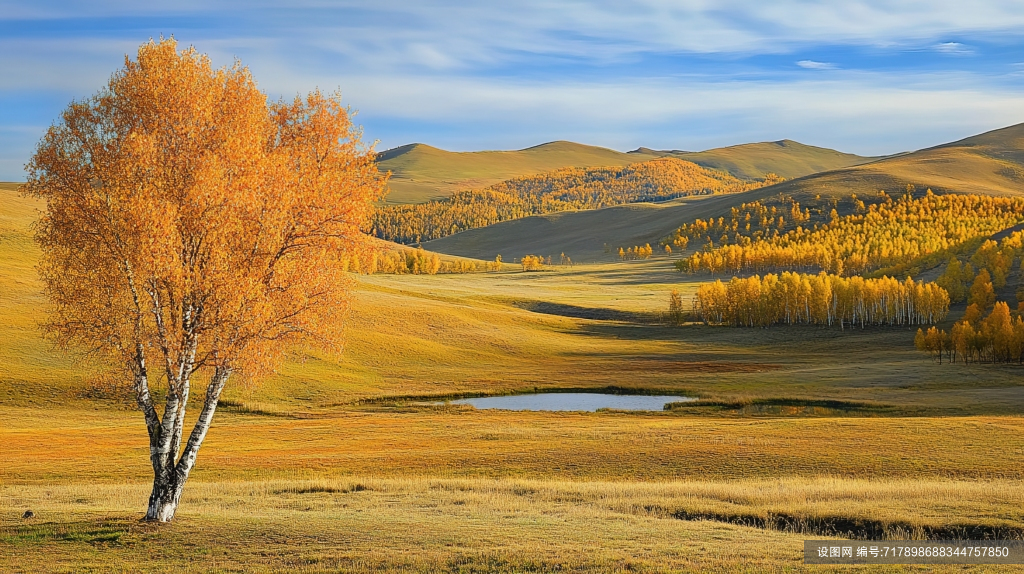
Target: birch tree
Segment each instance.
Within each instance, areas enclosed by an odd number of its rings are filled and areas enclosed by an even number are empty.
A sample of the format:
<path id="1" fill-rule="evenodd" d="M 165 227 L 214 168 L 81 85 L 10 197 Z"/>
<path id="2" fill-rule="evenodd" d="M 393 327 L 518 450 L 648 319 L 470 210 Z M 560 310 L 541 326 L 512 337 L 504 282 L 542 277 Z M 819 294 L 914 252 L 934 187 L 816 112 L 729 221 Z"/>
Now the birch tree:
<path id="1" fill-rule="evenodd" d="M 154 480 L 145 519 L 171 521 L 228 380 L 258 377 L 272 368 L 287 348 L 304 341 L 337 350 L 349 291 L 342 261 L 365 248 L 360 230 L 386 183 L 338 97 L 315 92 L 293 101 L 270 102 L 241 64 L 214 70 L 208 58 L 191 48 L 179 51 L 174 39 L 145 43 L 95 96 L 71 104 L 41 140 L 29 165 L 26 192 L 47 202 L 35 236 L 43 252 L 39 268 L 52 308 L 45 330 L 60 346 L 98 353 L 129 380 L 134 400 L 147 426 Z M 194 383 L 204 388 L 197 420 L 186 436 L 185 422 Z"/>

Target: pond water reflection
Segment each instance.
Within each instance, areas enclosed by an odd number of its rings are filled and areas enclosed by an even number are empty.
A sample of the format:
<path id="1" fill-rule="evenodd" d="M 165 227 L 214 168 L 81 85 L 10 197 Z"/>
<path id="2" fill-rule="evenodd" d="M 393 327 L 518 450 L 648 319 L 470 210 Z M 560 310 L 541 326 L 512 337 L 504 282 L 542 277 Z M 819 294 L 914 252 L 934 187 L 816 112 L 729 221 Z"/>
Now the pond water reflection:
<path id="1" fill-rule="evenodd" d="M 649 411 L 661 411 L 667 403 L 692 401 L 697 399 L 690 397 L 667 395 L 652 396 L 644 395 L 625 395 L 590 393 L 538 393 L 506 396 L 471 398 L 449 401 L 449 404 L 467 404 L 479 409 L 525 410 L 534 411 L 587 411 L 592 412 L 604 408 L 620 410 Z"/>

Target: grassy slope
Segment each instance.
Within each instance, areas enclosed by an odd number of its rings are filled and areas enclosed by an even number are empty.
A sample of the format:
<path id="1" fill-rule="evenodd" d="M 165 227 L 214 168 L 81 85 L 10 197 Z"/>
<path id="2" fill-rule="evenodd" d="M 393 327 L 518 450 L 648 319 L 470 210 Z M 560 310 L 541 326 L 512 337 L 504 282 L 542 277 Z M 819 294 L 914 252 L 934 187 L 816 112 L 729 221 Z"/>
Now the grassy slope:
<path id="1" fill-rule="evenodd" d="M 546 255 L 564 252 L 578 261 L 615 258 L 603 250 L 605 243 L 613 249 L 659 241 L 683 222 L 699 218 L 725 216 L 732 206 L 782 193 L 800 200 L 818 195 L 848 196 L 852 193 L 869 195 L 883 189 L 891 193 L 903 192 L 907 184 L 914 184 L 918 189 L 931 188 L 937 192 L 961 192 L 1004 196 L 1024 194 L 1024 123 L 940 146 L 864 164 L 811 175 L 766 188 L 731 195 L 689 199 L 656 205 L 643 204 L 589 211 L 528 218 L 465 232 L 427 243 L 429 249 L 449 254 L 485 258 L 501 253 L 507 259 L 533 253 Z"/>
<path id="2" fill-rule="evenodd" d="M 713 149 L 700 152 L 653 152 L 667 154 L 711 168 L 726 171 L 739 178 L 751 180 L 763 178 L 766 173 L 773 172 L 787 179 L 791 179 L 819 172 L 866 163 L 878 159 L 845 153 L 830 149 L 807 145 L 790 140 L 743 144 Z"/>
<path id="3" fill-rule="evenodd" d="M 378 276 L 358 278 L 346 352 L 340 358 L 297 352 L 278 374 L 256 388 L 232 387 L 207 441 L 176 525 L 158 530 L 136 524 L 148 478 L 145 436 L 137 413 L 89 395 L 88 371 L 49 350 L 34 327 L 45 307 L 32 268 L 37 255 L 27 230 L 37 206 L 2 190 L 0 354 L 0 562 L 18 571 L 211 569 L 224 571 L 368 569 L 501 570 L 553 569 L 581 571 L 800 567 L 799 549 L 808 535 L 672 517 L 710 512 L 726 518 L 785 513 L 806 518 L 835 516 L 908 523 L 911 529 L 973 523 L 989 528 L 1023 527 L 1019 469 L 1024 468 L 1024 434 L 1019 423 L 1024 397 L 1017 369 L 991 365 L 937 366 L 913 350 L 911 331 L 884 329 L 841 333 L 822 329 L 752 330 L 657 326 L 641 321 L 664 308 L 668 289 L 677 285 L 688 299 L 696 285 L 671 271 L 669 259 L 529 272 L 453 276 Z M 852 417 L 800 408 L 642 414 L 509 413 L 422 405 L 393 397 L 610 385 L 678 391 L 719 399 L 838 399 L 874 405 Z M 18 518 L 27 507 L 38 511 L 38 520 Z M 358 404 L 355 399 L 392 399 Z"/>
<path id="4" fill-rule="evenodd" d="M 727 213 L 731 207 L 740 203 L 772 195 L 774 186 L 737 194 L 689 197 L 656 204 L 642 203 L 600 209 L 535 216 L 466 231 L 424 243 L 425 248 L 442 253 L 471 257 L 490 259 L 500 253 L 506 261 L 529 254 L 554 255 L 556 259 L 563 252 L 576 261 L 607 261 L 618 258 L 615 254 L 618 248 L 650 243 L 655 245 L 684 222 L 698 218 L 716 217 Z"/>
<path id="5" fill-rule="evenodd" d="M 196 483 L 187 490 L 176 523 L 166 526 L 140 524 L 130 517 L 146 491 L 144 485 L 0 487 L 0 506 L 6 516 L 18 503 L 39 509 L 41 518 L 28 524 L 0 517 L 0 535 L 11 533 L 0 547 L 0 561 L 14 571 L 248 572 L 267 571 L 333 572 L 342 571 L 522 572 L 529 571 L 596 572 L 739 571 L 801 571 L 803 539 L 821 535 L 757 529 L 719 522 L 679 520 L 672 517 L 679 512 L 728 512 L 742 505 L 762 516 L 798 508 L 829 513 L 842 506 L 851 516 L 897 516 L 907 527 L 894 530 L 909 538 L 918 529 L 961 508 L 969 517 L 1018 516 L 1022 493 L 1019 482 L 896 481 L 884 483 L 835 479 L 754 481 L 720 484 L 699 481 L 652 484 L 612 482 L 587 483 L 519 480 L 362 478 Z M 1014 571 L 1014 567 L 930 567 L 926 571 L 967 572 Z M 881 571 L 913 571 L 904 566 Z M 846 571 L 817 567 L 814 571 Z"/>
<path id="6" fill-rule="evenodd" d="M 812 175 L 775 186 L 778 190 L 797 197 L 817 194 L 828 195 L 870 194 L 882 189 L 892 192 L 901 192 L 907 184 L 914 184 L 918 189 L 931 187 L 936 192 L 972 193 L 1002 196 L 1020 195 L 1024 190 L 1024 124 L 1019 124 L 946 144 L 861 165 Z"/>
<path id="7" fill-rule="evenodd" d="M 4 310 L 0 326 L 0 403 L 9 400 L 16 394 L 20 396 L 33 396 L 35 400 L 48 400 L 66 393 L 70 387 L 83 384 L 86 375 L 73 368 L 73 361 L 52 352 L 49 346 L 40 340 L 39 320 L 47 305 L 34 270 L 37 252 L 28 227 L 42 207 L 42 203 L 21 198 L 15 193 L 16 184 L 0 183 L 0 307 Z"/>
<path id="8" fill-rule="evenodd" d="M 669 155 L 715 169 L 726 171 L 741 179 L 760 179 L 768 172 L 774 172 L 786 178 L 798 177 L 821 171 L 863 163 L 873 159 L 802 144 L 788 140 L 746 144 L 696 152 L 658 151 L 644 148 L 627 153 L 565 141 L 553 142 L 515 151 L 449 152 L 423 144 L 411 144 L 382 152 L 379 158 L 380 169 L 392 171 L 391 192 L 386 201 L 393 203 L 415 203 L 446 196 L 458 189 L 484 187 L 510 178 L 531 175 L 563 167 L 621 166 Z"/>

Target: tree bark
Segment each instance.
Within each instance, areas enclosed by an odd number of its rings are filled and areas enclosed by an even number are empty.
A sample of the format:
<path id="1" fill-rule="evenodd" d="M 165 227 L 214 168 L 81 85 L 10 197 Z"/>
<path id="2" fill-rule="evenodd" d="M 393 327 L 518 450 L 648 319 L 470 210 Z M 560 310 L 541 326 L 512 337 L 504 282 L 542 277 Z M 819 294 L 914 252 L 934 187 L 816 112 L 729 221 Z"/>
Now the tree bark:
<path id="1" fill-rule="evenodd" d="M 232 370 L 226 367 L 217 367 L 208 386 L 203 408 L 180 457 L 177 457 L 177 448 L 169 451 L 167 447 L 180 444 L 183 426 L 175 423 L 183 418 L 184 402 L 169 397 L 164 415 L 164 422 L 150 429 L 151 455 L 154 471 L 154 480 L 147 511 L 144 520 L 149 521 L 168 522 L 173 519 L 186 482 L 195 465 L 196 457 L 209 429 L 224 386 Z"/>

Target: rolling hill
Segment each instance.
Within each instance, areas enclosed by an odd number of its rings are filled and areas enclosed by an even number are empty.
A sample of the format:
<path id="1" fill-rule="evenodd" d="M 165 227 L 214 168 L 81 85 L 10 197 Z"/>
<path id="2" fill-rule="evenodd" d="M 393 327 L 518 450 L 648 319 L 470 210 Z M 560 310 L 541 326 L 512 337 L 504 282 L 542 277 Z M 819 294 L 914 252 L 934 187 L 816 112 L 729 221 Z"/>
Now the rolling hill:
<path id="1" fill-rule="evenodd" d="M 629 154 L 609 149 L 563 141 L 556 141 L 520 150 L 508 151 L 451 152 L 424 144 L 416 143 L 387 150 L 378 154 L 378 166 L 383 171 L 390 170 L 393 174 L 390 184 L 391 191 L 386 201 L 393 204 L 416 203 L 446 197 L 459 189 L 482 188 L 515 177 L 531 175 L 566 167 L 621 166 L 656 158 L 662 154 L 641 153 Z"/>
<path id="2" fill-rule="evenodd" d="M 668 155 L 692 162 L 704 167 L 725 171 L 738 178 L 751 180 L 763 178 L 766 173 L 773 172 L 787 179 L 797 178 L 823 171 L 862 164 L 881 159 L 877 157 L 866 157 L 845 153 L 830 149 L 807 145 L 791 140 L 782 140 L 771 142 L 750 143 L 713 149 L 700 152 L 666 151 L 657 151 L 641 148 L 638 152 Z"/>
<path id="3" fill-rule="evenodd" d="M 819 194 L 826 196 L 873 193 L 878 190 L 899 191 L 911 184 L 920 189 L 929 188 L 938 193 L 969 193 L 1002 196 L 1012 196 L 1024 193 L 1024 124 L 1019 124 L 945 144 L 864 164 L 832 170 L 789 181 L 776 186 L 777 190 L 798 198 Z"/>
<path id="4" fill-rule="evenodd" d="M 738 179 L 755 180 L 763 178 L 765 173 L 772 172 L 789 179 L 821 171 L 869 162 L 875 159 L 802 144 L 789 140 L 773 142 L 752 143 L 714 149 L 701 152 L 661 151 L 642 148 L 626 153 L 604 148 L 563 141 L 551 142 L 517 151 L 450 152 L 422 144 L 411 144 L 384 151 L 378 155 L 379 169 L 392 171 L 391 191 L 386 201 L 392 204 L 418 203 L 447 196 L 460 189 L 481 188 L 512 178 L 533 175 L 565 167 L 619 167 L 660 157 L 670 156 L 694 162 L 704 167 L 725 171 Z"/>
<path id="5" fill-rule="evenodd" d="M 970 193 L 1003 196 L 1024 194 L 1024 123 L 953 142 L 859 165 L 830 170 L 787 181 L 777 185 L 736 194 L 682 199 L 660 204 L 637 204 L 597 210 L 537 216 L 460 233 L 424 244 L 427 249 L 448 254 L 487 259 L 500 252 L 506 259 L 527 254 L 556 255 L 562 252 L 579 261 L 613 258 L 604 249 L 605 243 L 613 251 L 620 246 L 654 244 L 685 221 L 726 215 L 731 207 L 783 193 L 803 202 L 817 196 L 848 196 L 852 193 L 871 194 L 881 189 L 898 193 L 911 183 L 919 190 L 930 188 L 939 193 Z"/>

